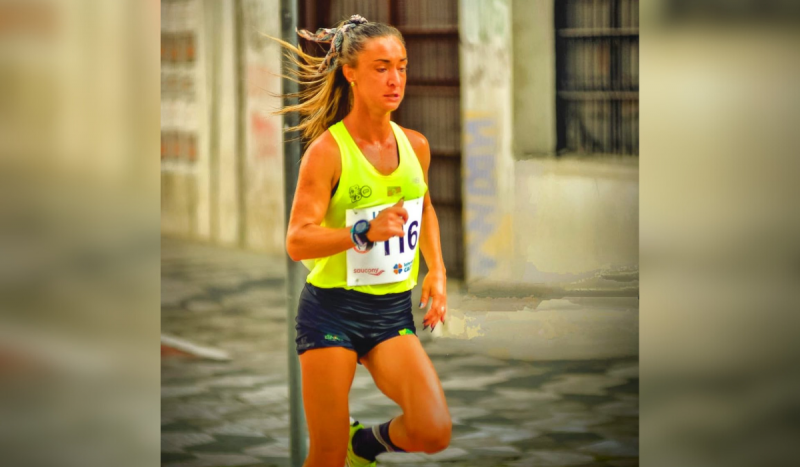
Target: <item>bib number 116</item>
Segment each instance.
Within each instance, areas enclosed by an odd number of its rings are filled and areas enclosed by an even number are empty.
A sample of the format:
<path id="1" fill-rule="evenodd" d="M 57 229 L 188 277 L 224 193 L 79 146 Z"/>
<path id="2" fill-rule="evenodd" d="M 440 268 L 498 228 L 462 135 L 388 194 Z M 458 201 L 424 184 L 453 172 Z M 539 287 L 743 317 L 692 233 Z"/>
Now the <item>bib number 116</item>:
<path id="1" fill-rule="evenodd" d="M 406 241 L 407 239 L 409 250 L 413 250 L 416 248 L 418 239 L 418 229 L 419 223 L 415 220 L 409 224 L 407 233 L 406 233 L 405 237 L 397 237 L 399 244 L 399 251 L 401 254 L 405 252 Z M 384 242 L 385 257 L 386 256 L 390 255 L 390 240 Z"/>

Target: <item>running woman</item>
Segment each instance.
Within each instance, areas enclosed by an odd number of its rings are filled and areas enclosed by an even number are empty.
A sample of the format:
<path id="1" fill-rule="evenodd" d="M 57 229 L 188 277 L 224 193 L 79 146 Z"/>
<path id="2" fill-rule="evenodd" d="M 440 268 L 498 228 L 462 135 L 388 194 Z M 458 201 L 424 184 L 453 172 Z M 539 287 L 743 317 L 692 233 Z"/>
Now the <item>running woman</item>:
<path id="1" fill-rule="evenodd" d="M 403 37 L 396 28 L 355 15 L 335 28 L 297 32 L 302 38 L 331 45 L 325 58 L 314 57 L 283 41 L 298 69 L 293 75 L 302 86 L 299 105 L 283 108 L 279 113 L 298 112 L 303 118 L 296 128 L 310 142 L 300 165 L 299 178 L 285 244 L 292 260 L 312 263 L 307 281 L 299 299 L 296 345 L 301 365 L 304 408 L 311 440 L 305 467 L 375 466 L 375 457 L 384 452 L 438 452 L 449 446 L 452 424 L 441 383 L 429 358 L 418 340 L 412 314 L 411 291 L 417 282 L 420 249 L 430 269 L 422 284 L 421 309 L 432 303 L 424 318 L 424 330 L 443 323 L 446 315 L 446 272 L 442 257 L 438 222 L 428 191 L 429 145 L 424 135 L 397 125 L 389 119 L 404 98 L 408 60 Z M 367 368 L 379 389 L 402 408 L 402 415 L 369 429 L 349 417 L 348 396 L 358 363 Z"/>

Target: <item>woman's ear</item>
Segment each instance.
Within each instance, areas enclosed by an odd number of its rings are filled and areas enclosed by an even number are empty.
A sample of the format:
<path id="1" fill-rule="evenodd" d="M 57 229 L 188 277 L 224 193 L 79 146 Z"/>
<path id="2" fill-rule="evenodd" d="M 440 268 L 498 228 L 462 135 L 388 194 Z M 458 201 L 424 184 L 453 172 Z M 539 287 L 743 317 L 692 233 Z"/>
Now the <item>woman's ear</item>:
<path id="1" fill-rule="evenodd" d="M 354 75 L 355 73 L 353 68 L 349 65 L 345 64 L 342 68 L 343 74 L 346 80 L 350 83 L 351 83 L 355 80 Z"/>

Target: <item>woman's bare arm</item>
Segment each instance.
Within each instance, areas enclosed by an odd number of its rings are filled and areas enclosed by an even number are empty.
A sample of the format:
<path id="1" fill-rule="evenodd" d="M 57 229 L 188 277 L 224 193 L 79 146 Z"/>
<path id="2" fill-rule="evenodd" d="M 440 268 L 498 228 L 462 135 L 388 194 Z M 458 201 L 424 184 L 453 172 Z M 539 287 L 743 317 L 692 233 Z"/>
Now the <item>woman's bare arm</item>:
<path id="1" fill-rule="evenodd" d="M 345 251 L 353 246 L 348 228 L 330 228 L 321 226 L 328 208 L 331 196 L 331 192 L 341 170 L 341 162 L 338 146 L 330 133 L 326 132 L 310 145 L 301 161 L 298 181 L 289 222 L 286 240 L 287 253 L 295 261 L 326 257 Z"/>
<path id="2" fill-rule="evenodd" d="M 442 254 L 438 219 L 431 201 L 430 190 L 425 195 L 423 203 L 422 223 L 419 242 L 420 248 L 429 270 L 423 282 L 422 293 L 420 307 L 427 305 L 429 298 L 433 299 L 430 308 L 423 321 L 424 325 L 433 327 L 444 320 L 447 308 L 446 285 L 446 270 Z M 420 133 L 406 129 L 405 131 L 422 167 L 426 184 L 430 187 L 428 175 L 431 160 L 430 149 L 427 139 Z"/>
<path id="3" fill-rule="evenodd" d="M 313 142 L 302 159 L 299 176 L 287 233 L 286 246 L 289 256 L 295 261 L 327 257 L 347 250 L 353 247 L 350 232 L 350 226 L 343 228 L 330 228 L 321 226 L 329 206 L 331 192 L 341 172 L 341 159 L 338 145 L 327 131 L 317 140 Z M 401 203 L 383 210 L 377 217 L 370 222 L 371 227 L 366 237 L 371 241 L 377 242 L 404 235 L 403 226 L 409 216 Z"/>

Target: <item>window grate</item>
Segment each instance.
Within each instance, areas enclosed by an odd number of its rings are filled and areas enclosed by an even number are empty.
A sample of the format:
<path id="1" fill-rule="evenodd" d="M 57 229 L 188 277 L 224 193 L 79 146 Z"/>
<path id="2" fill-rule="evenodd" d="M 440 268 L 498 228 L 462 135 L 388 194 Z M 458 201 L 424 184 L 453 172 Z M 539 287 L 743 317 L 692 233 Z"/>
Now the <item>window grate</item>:
<path id="1" fill-rule="evenodd" d="M 638 155 L 638 105 L 639 101 L 638 56 L 639 41 L 638 0 L 556 0 L 556 58 L 557 88 L 556 109 L 559 153 Z"/>

